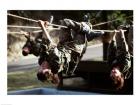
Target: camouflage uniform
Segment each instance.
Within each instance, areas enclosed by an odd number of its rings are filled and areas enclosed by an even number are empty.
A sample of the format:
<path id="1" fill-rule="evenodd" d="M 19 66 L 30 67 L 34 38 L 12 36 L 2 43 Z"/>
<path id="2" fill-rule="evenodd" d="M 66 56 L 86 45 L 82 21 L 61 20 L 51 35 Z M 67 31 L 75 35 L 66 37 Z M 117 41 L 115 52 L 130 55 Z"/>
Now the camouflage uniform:
<path id="1" fill-rule="evenodd" d="M 64 22 L 61 24 L 63 24 L 67 26 L 69 26 L 67 27 L 74 30 L 78 33 L 80 33 L 86 35 L 87 41 L 90 41 L 95 38 L 102 36 L 104 33 L 103 31 L 95 31 L 92 29 L 92 25 L 88 22 L 78 22 L 68 19 L 64 19 Z"/>
<path id="2" fill-rule="evenodd" d="M 84 40 L 80 38 L 82 40 L 78 41 L 77 38 L 79 37 L 75 38 L 75 40 L 70 43 L 63 43 L 63 45 L 60 45 L 56 47 L 50 49 L 42 52 L 40 54 L 39 64 L 41 65 L 42 62 L 45 61 L 49 62 L 49 64 L 51 67 L 52 73 L 56 74 L 57 73 L 62 72 L 62 71 L 66 73 L 64 74 L 72 74 L 76 68 L 76 67 L 80 60 L 84 52 L 85 52 L 86 42 L 84 42 Z"/>
<path id="3" fill-rule="evenodd" d="M 56 47 L 50 49 L 41 53 L 40 56 L 39 64 L 41 64 L 41 62 L 45 60 L 48 61 L 50 66 L 51 66 L 52 72 L 53 73 L 55 74 L 63 71 L 64 72 L 67 74 L 73 74 L 81 58 L 82 57 L 86 50 L 87 45 L 87 41 L 89 41 L 93 39 L 102 35 L 103 34 L 102 32 L 98 32 L 91 30 L 91 29 L 88 24 L 84 23 L 86 22 L 79 23 L 72 20 L 66 19 L 65 18 L 62 25 L 65 25 L 69 27 L 69 30 L 71 30 L 69 34 L 71 34 L 72 40 L 69 42 L 65 42 L 61 44 L 60 44 Z"/>
<path id="4" fill-rule="evenodd" d="M 72 42 L 68 43 L 67 42 L 62 45 L 63 46 L 59 48 L 61 49 L 62 47 L 65 57 L 66 55 L 68 56 L 64 58 L 66 58 L 65 61 L 66 62 L 68 63 L 66 64 L 65 62 L 65 66 L 66 65 L 68 65 L 69 68 L 67 68 L 68 72 L 69 74 L 70 72 L 70 74 L 74 72 L 78 64 L 86 50 L 87 45 L 87 41 L 91 41 L 91 40 L 104 34 L 103 32 L 93 31 L 90 24 L 87 22 L 81 22 L 81 23 L 73 21 L 73 20 L 68 19 L 64 19 L 62 23 L 60 24 L 68 26 L 69 29 L 71 30 Z M 64 71 L 66 71 L 65 69 Z M 68 52 L 70 53 L 67 53 Z"/>
<path id="5" fill-rule="evenodd" d="M 130 77 L 131 71 L 130 69 L 131 65 L 131 57 L 128 49 L 128 45 L 124 36 L 125 35 L 120 35 L 118 34 L 123 34 L 119 32 L 119 33 L 116 34 L 116 38 L 113 40 L 111 42 L 108 49 L 108 61 L 111 66 L 111 68 L 116 67 L 114 66 L 119 66 L 120 68 L 121 73 L 123 73 L 125 79 L 128 79 Z"/>
<path id="6" fill-rule="evenodd" d="M 128 43 L 129 51 L 132 57 L 133 55 L 133 27 L 134 26 L 130 25 L 128 36 Z"/>
<path id="7" fill-rule="evenodd" d="M 65 34 L 70 34 L 68 35 L 72 37 L 67 41 L 62 43 L 58 43 L 57 46 L 51 47 L 50 46 L 48 41 L 47 43 L 47 39 L 44 39 L 43 35 L 40 34 L 39 37 L 34 38 L 34 40 L 31 40 L 29 36 L 28 40 L 29 39 L 23 49 L 27 48 L 28 46 L 29 51 L 25 50 L 23 50 L 23 54 L 26 55 L 30 54 L 34 54 L 35 56 L 39 56 L 39 60 L 38 62 L 40 66 L 41 66 L 44 61 L 47 61 L 51 69 L 51 71 L 54 75 L 55 74 L 62 72 L 69 75 L 73 74 L 78 64 L 86 50 L 87 45 L 87 41 L 94 39 L 94 38 L 99 36 L 103 34 L 100 32 L 96 32 L 92 30 L 91 29 L 88 24 L 82 22 L 82 23 L 75 22 L 71 20 L 67 19 L 69 20 L 64 20 L 66 21 L 64 22 L 69 24 L 68 29 L 65 29 Z M 43 72 L 44 68 L 43 70 L 39 71 L 37 75 L 39 80 L 43 81 L 47 79 L 44 73 Z M 63 29 L 60 30 L 63 31 Z M 64 34 L 63 32 L 62 34 Z M 56 36 L 56 33 L 55 34 Z"/>
<path id="8" fill-rule="evenodd" d="M 90 41 L 95 38 L 102 36 L 104 33 L 103 31 L 94 31 L 92 28 L 91 24 L 86 22 L 82 22 L 81 25 L 82 23 L 82 30 L 81 31 L 86 34 L 87 40 Z M 87 25 L 88 25 L 88 26 L 87 27 Z M 89 27 L 89 28 L 88 29 L 88 27 Z"/>

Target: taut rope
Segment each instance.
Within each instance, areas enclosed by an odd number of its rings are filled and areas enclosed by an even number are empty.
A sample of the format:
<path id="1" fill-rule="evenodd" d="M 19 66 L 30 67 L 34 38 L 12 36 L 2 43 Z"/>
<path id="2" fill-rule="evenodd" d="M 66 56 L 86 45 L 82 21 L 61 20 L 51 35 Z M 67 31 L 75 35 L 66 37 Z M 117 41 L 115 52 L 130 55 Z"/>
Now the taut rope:
<path id="1" fill-rule="evenodd" d="M 9 13 L 6 15 L 14 17 L 21 19 L 30 21 L 38 23 L 38 20 L 34 20 L 34 19 L 27 18 L 20 16 L 14 15 Z M 52 26 L 64 28 L 69 28 L 67 26 L 59 25 L 49 23 L 48 26 Z"/>

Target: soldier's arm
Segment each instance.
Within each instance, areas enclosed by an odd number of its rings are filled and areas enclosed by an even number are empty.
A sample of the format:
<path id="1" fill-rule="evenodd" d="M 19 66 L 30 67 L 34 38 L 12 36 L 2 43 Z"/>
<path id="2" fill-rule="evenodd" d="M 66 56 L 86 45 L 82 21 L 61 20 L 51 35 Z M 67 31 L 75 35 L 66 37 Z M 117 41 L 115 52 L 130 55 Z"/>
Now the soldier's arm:
<path id="1" fill-rule="evenodd" d="M 125 35 L 124 37 L 124 33 L 121 29 L 119 34 L 118 32 L 118 38 L 119 36 L 118 40 L 119 40 L 117 44 L 118 48 L 117 46 L 117 54 L 118 58 L 117 58 L 119 62 L 121 65 L 121 71 L 123 74 L 129 71 L 129 70 L 131 66 L 131 59 L 130 54 L 128 50 L 128 44 L 126 42 Z"/>
<path id="2" fill-rule="evenodd" d="M 116 45 L 116 41 L 112 40 L 108 48 L 107 56 L 107 60 L 110 65 L 112 65 L 112 63 L 116 58 L 116 52 L 117 50 Z"/>
<path id="3" fill-rule="evenodd" d="M 94 39 L 95 38 L 101 37 L 104 33 L 103 31 L 98 31 L 90 30 L 86 32 L 86 34 L 88 41 L 90 41 Z"/>
<path id="4" fill-rule="evenodd" d="M 128 36 L 128 41 L 129 51 L 132 56 L 133 56 L 133 26 L 130 26 Z"/>
<path id="5" fill-rule="evenodd" d="M 116 38 L 117 47 L 117 51 L 118 55 L 122 55 L 123 54 L 128 53 L 128 43 L 127 45 L 126 40 L 124 35 L 124 31 L 120 29 L 120 31 L 121 32 L 117 33 Z"/>

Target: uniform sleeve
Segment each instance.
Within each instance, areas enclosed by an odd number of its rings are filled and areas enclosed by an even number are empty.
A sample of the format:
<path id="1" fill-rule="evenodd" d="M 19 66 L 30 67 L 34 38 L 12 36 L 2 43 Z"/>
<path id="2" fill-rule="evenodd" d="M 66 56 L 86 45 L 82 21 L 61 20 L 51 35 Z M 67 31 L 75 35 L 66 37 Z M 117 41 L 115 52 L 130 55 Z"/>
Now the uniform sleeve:
<path id="1" fill-rule="evenodd" d="M 123 63 L 123 68 L 122 72 L 127 72 L 131 66 L 131 60 L 129 52 L 125 55 Z"/>
<path id="2" fill-rule="evenodd" d="M 126 74 L 129 70 L 131 66 L 131 59 L 130 54 L 128 50 L 128 43 L 127 45 L 126 40 L 124 36 L 124 33 L 117 33 L 122 35 L 117 35 L 116 43 L 117 45 L 117 54 L 116 59 L 117 57 L 117 61 L 121 66 L 121 72 L 124 74 Z"/>
<path id="3" fill-rule="evenodd" d="M 90 41 L 94 39 L 94 38 L 101 37 L 104 33 L 100 31 L 96 31 L 90 30 L 89 31 L 86 35 L 87 36 L 87 40 Z"/>
<path id="4" fill-rule="evenodd" d="M 116 45 L 116 41 L 112 40 L 108 48 L 107 57 L 108 62 L 111 66 L 113 62 L 116 58 L 116 52 L 117 50 Z"/>
<path id="5" fill-rule="evenodd" d="M 130 54 L 133 55 L 133 26 L 130 26 L 129 32 L 128 35 L 128 45 Z"/>

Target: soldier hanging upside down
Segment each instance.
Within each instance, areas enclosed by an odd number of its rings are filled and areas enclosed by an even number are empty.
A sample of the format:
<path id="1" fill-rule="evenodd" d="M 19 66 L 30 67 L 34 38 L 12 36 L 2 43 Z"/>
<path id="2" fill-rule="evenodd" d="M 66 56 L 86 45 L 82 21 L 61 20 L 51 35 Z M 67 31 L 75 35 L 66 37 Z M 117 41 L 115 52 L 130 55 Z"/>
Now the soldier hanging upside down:
<path id="1" fill-rule="evenodd" d="M 43 82 L 49 79 L 53 81 L 52 82 L 57 84 L 60 82 L 58 74 L 61 72 L 65 72 L 65 73 L 70 75 L 73 74 L 80 60 L 85 52 L 87 45 L 87 41 L 89 41 L 104 34 L 104 32 L 100 31 L 93 31 L 89 25 L 83 22 L 82 23 L 76 22 L 72 20 L 68 19 L 63 19 L 65 20 L 61 20 L 61 24 L 66 26 L 69 28 L 65 29 L 60 29 L 67 32 L 70 36 L 69 40 L 68 40 L 65 42 L 56 44 L 55 41 L 53 44 L 53 40 L 51 40 L 48 36 L 49 34 L 44 27 L 45 27 L 45 22 L 41 21 L 39 21 L 40 26 L 41 26 L 46 38 L 45 41 L 38 41 L 39 38 L 35 38 L 35 39 L 31 41 L 29 37 L 26 44 L 30 45 L 30 50 L 27 51 L 27 47 L 24 46 L 23 49 L 23 54 L 26 55 L 32 52 L 32 54 L 36 55 L 34 56 L 39 56 L 39 62 L 40 68 L 37 74 L 38 79 Z M 32 51 L 31 50 L 31 49 L 35 49 Z M 42 40 L 42 38 L 39 39 Z M 46 42 L 47 39 L 47 44 Z M 68 37 L 67 35 L 66 37 Z"/>
<path id="2" fill-rule="evenodd" d="M 131 66 L 131 57 L 129 52 L 128 45 L 126 41 L 125 34 L 124 36 L 124 31 L 121 29 L 119 29 L 119 32 L 114 31 L 116 32 L 115 33 L 110 44 L 108 51 L 108 61 L 111 67 L 111 71 L 110 76 L 113 81 L 114 84 L 116 89 L 122 89 L 124 87 L 124 83 L 130 76 L 131 72 L 132 72 L 130 68 Z"/>

